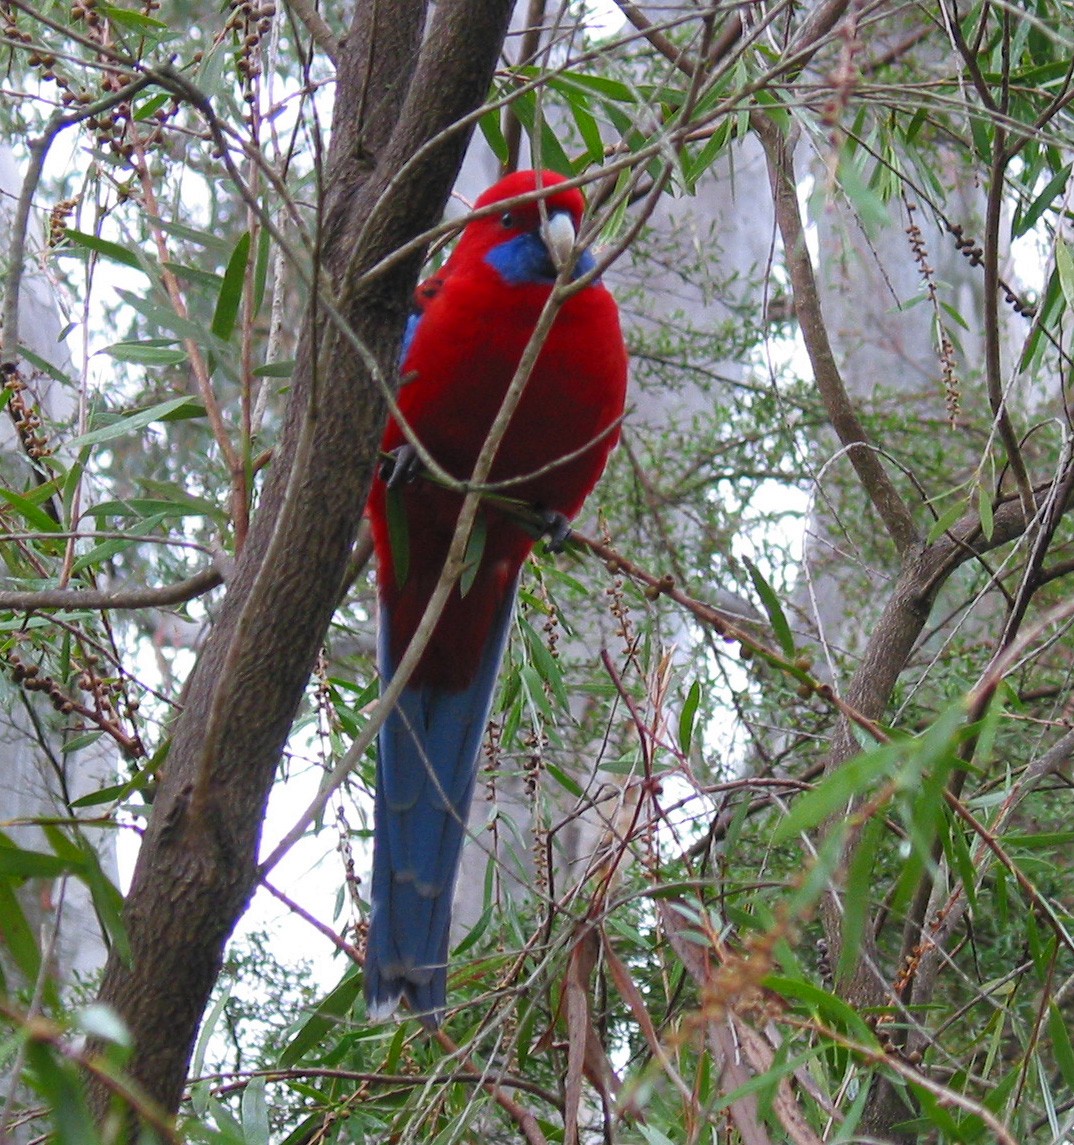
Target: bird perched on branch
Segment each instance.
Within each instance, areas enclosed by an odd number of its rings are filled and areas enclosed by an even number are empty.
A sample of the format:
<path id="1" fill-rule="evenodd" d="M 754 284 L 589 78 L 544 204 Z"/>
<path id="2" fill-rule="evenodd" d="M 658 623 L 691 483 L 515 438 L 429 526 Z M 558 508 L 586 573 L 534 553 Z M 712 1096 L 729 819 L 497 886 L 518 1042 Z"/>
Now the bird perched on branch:
<path id="1" fill-rule="evenodd" d="M 372 1019 L 390 1016 L 402 996 L 431 1029 L 438 1024 L 445 1002 L 451 904 L 480 748 L 511 619 L 519 570 L 538 533 L 495 497 L 480 504 L 461 574 L 412 674 L 379 734 L 371 918 L 365 969 L 365 994 Z M 559 275 L 577 282 L 595 267 L 592 254 L 574 251 L 584 206 L 582 194 L 553 172 L 520 171 L 500 181 L 477 200 L 475 211 L 502 203 L 504 208 L 471 220 L 441 272 L 419 287 L 403 350 L 399 414 L 428 455 L 454 479 L 468 480 Z M 617 438 L 625 401 L 627 360 L 615 301 L 597 278 L 568 296 L 553 321 L 498 446 L 487 479 L 488 485 L 525 478 L 501 487 L 503 494 L 526 502 L 558 541 L 598 480 Z M 379 627 L 378 666 L 386 687 L 413 638 L 445 566 L 463 502 L 461 493 L 415 475 L 422 467 L 398 419 L 390 421 L 381 448 L 395 460 L 374 481 L 368 507 L 378 564 Z"/>

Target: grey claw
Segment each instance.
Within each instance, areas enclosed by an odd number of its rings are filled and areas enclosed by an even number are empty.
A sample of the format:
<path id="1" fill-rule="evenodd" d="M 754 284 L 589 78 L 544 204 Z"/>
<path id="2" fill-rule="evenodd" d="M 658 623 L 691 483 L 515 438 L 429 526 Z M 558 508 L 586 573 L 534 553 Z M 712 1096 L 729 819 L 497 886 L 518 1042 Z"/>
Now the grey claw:
<path id="1" fill-rule="evenodd" d="M 538 509 L 537 514 L 542 526 L 541 536 L 545 537 L 548 550 L 555 553 L 562 552 L 571 534 L 570 521 L 565 515 L 557 511 Z"/>
<path id="2" fill-rule="evenodd" d="M 419 474 L 422 468 L 422 463 L 414 447 L 408 443 L 398 447 L 380 462 L 380 475 L 389 489 L 395 489 L 414 480 Z"/>

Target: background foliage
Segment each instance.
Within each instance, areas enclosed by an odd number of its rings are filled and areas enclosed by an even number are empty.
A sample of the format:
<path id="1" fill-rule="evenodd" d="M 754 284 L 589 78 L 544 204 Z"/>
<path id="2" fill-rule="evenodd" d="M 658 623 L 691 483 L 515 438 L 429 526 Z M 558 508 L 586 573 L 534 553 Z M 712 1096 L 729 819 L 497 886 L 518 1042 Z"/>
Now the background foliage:
<path id="1" fill-rule="evenodd" d="M 80 1086 L 87 1071 L 136 1112 L 143 1140 L 266 1141 L 822 1141 L 1063 1142 L 1074 1120 L 1070 832 L 1072 427 L 1067 404 L 1074 269 L 1070 232 L 1074 8 L 1064 1 L 896 6 L 871 2 L 599 8 L 531 4 L 529 28 L 509 38 L 473 149 L 506 165 L 535 161 L 584 179 L 627 327 L 635 398 L 622 443 L 567 555 L 538 554 L 527 573 L 493 724 L 459 909 L 470 923 L 452 958 L 451 1014 L 441 1034 L 367 1024 L 359 1001 L 372 753 L 354 749 L 375 710 L 370 581 L 362 542 L 280 769 L 281 783 L 313 772 L 325 797 L 315 813 L 285 824 L 339 852 L 335 916 L 319 918 L 309 883 L 277 888 L 311 949 L 337 950 L 338 985 L 316 995 L 268 940 L 236 952 L 205 1020 L 178 1125 L 128 1077 L 129 1039 L 115 1015 L 53 973 L 65 894 L 34 910 L 66 884 L 85 886 L 108 946 L 122 957 L 127 936 L 105 839 L 144 828 L 195 652 L 215 616 L 274 460 L 302 312 L 314 274 L 339 27 L 302 4 L 25 4 L 3 3 L 6 132 L 28 178 L 7 245 L 4 398 L 13 426 L 1 497 L 3 703 L 59 800 L 31 838 L 14 802 L 0 843 L 5 1089 L 1 1122 L 79 1144 L 124 1133 L 117 1118 L 95 1127 Z M 69 317 L 70 363 L 46 360 L 13 304 L 23 264 L 48 278 Z M 85 754 L 115 764 L 85 792 L 67 786 Z"/>

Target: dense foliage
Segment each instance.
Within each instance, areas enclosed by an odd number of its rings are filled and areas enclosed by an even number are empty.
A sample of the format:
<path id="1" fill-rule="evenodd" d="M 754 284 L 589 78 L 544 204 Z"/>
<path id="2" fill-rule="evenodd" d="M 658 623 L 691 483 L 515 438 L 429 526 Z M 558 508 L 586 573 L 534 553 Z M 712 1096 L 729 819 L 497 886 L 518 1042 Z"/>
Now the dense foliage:
<path id="1" fill-rule="evenodd" d="M 28 836 L 21 803 L 1 806 L 0 871 L 5 1084 L 0 1122 L 79 1144 L 124 1136 L 132 1106 L 144 1141 L 747 1141 L 1063 1142 L 1074 1124 L 1070 811 L 1074 430 L 1066 398 L 1071 375 L 1074 8 L 1067 0 L 904 6 L 824 0 L 814 5 L 530 5 L 532 29 L 509 38 L 472 147 L 490 166 L 535 162 L 582 178 L 632 350 L 632 404 L 619 449 L 566 554 L 539 553 L 527 571 L 489 738 L 459 905 L 467 924 L 452 958 L 449 1017 L 441 1033 L 367 1024 L 359 1001 L 377 689 L 367 548 L 361 538 L 278 771 L 287 815 L 258 871 L 323 958 L 334 948 L 339 984 L 316 998 L 269 940 L 233 957 L 203 1028 L 177 1123 L 151 1086 L 115 1009 L 55 979 L 54 944 L 65 923 L 62 884 L 85 887 L 115 963 L 125 961 L 132 918 L 113 882 L 111 839 L 143 831 L 158 804 L 191 670 L 227 596 L 279 455 L 303 313 L 317 281 L 342 278 L 321 245 L 334 72 L 356 40 L 305 4 L 36 4 L 4 0 L 5 127 L 27 181 L 10 210 L 4 289 L 4 400 L 13 424 L 0 495 L 0 647 L 9 735 L 48 776 L 55 801 Z M 309 877 L 278 886 L 273 868 L 312 838 L 334 859 L 317 870 L 342 888 L 327 918 Z M 47 282 L 70 316 L 65 353 L 36 341 L 28 290 Z M 113 1114 L 94 1129 L 85 1077 L 110 1094 Z M 426 234 L 434 262 L 457 226 Z"/>

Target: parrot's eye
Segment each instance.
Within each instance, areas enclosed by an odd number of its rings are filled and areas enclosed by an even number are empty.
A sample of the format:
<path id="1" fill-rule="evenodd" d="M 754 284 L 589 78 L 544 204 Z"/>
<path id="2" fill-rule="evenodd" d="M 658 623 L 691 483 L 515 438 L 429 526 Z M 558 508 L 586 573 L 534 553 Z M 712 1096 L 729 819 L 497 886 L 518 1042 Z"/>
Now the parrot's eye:
<path id="1" fill-rule="evenodd" d="M 500 220 L 501 226 L 505 229 L 512 229 L 516 224 L 516 217 L 509 211 L 501 215 Z"/>

